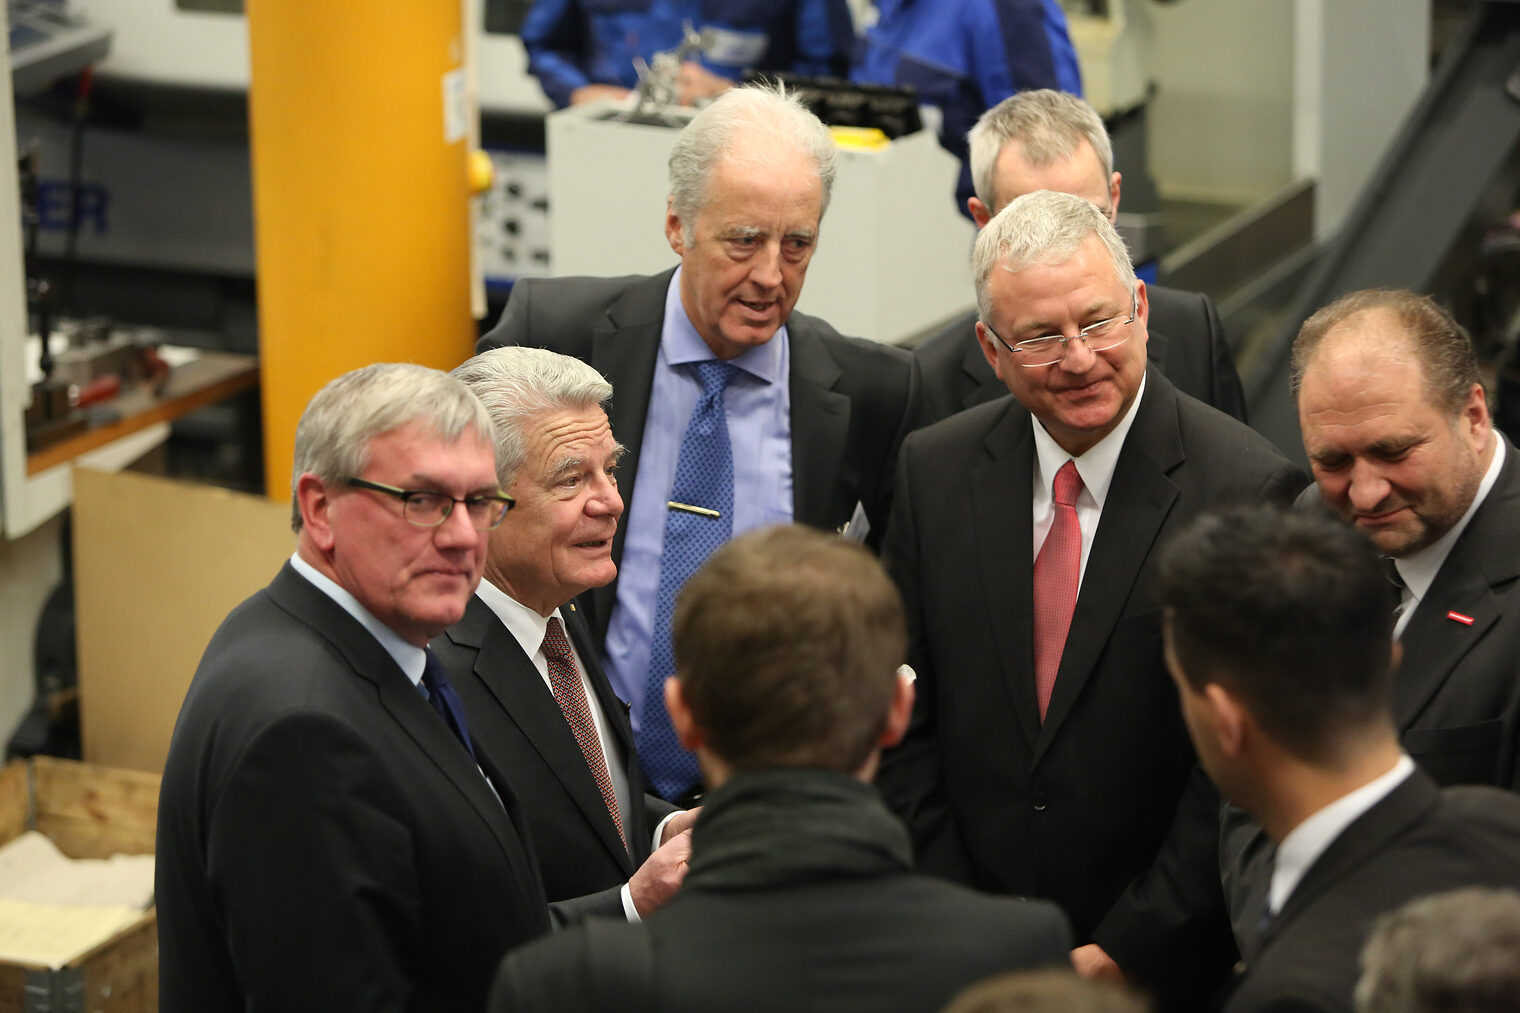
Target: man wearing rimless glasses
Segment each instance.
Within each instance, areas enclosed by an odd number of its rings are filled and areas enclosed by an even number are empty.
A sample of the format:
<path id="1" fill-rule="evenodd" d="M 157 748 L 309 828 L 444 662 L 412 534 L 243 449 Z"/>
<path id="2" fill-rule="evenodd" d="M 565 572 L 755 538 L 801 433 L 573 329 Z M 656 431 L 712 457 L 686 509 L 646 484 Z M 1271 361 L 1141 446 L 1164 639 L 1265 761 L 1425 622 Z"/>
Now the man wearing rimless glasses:
<path id="1" fill-rule="evenodd" d="M 1289 502 L 1308 480 L 1271 445 L 1239 422 L 1177 391 L 1146 359 L 1148 300 L 1120 238 L 1100 210 L 1079 196 L 1040 190 L 1015 199 L 980 232 L 973 257 L 981 351 L 1013 396 L 977 406 L 909 436 L 902 451 L 884 557 L 905 598 L 910 628 L 909 662 L 918 673 L 917 712 L 907 739 L 885 757 L 877 783 L 913 832 L 920 868 L 991 891 L 1054 899 L 1072 920 L 1079 962 L 1104 959 L 1104 949 L 1143 979 L 1149 963 L 1139 914 L 1161 902 L 1142 885 L 1130 889 L 1160 852 L 1195 762 L 1161 653 L 1160 614 L 1152 587 L 1155 555 L 1172 531 L 1205 507 L 1235 500 Z"/>

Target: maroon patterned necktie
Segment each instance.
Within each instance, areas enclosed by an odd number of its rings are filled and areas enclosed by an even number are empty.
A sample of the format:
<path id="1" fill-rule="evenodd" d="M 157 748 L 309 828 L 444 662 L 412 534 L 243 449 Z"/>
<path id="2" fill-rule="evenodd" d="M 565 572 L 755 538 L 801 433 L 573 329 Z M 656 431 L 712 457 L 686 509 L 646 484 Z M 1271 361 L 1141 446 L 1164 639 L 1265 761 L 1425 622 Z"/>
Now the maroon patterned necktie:
<path id="1" fill-rule="evenodd" d="M 571 647 L 558 617 L 549 617 L 542 648 L 546 659 L 553 695 L 576 738 L 583 756 L 597 784 L 609 813 L 626 849 L 627 843 L 617 801 L 597 731 L 591 715 L 583 684 L 574 662 Z"/>

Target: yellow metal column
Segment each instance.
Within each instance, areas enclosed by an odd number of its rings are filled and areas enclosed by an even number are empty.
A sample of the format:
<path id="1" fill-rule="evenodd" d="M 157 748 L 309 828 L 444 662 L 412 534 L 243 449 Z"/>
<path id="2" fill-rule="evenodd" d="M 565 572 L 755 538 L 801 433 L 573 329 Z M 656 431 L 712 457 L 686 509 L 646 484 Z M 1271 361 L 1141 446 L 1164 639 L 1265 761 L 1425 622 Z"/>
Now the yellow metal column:
<path id="1" fill-rule="evenodd" d="M 467 101 L 461 0 L 248 0 L 247 8 L 252 74 L 250 105 L 266 477 L 270 497 L 288 498 L 295 426 L 307 401 L 328 379 L 375 361 L 411 361 L 448 370 L 470 354 L 474 333 L 470 304 L 469 259 L 470 230 L 466 135 L 474 111 Z"/>

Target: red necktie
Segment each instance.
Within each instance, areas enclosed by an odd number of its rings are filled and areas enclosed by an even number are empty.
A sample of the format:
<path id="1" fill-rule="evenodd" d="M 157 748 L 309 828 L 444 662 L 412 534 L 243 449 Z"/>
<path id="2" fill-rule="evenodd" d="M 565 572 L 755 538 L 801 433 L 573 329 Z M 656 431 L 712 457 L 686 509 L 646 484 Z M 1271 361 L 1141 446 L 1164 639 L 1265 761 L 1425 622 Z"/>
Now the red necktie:
<path id="1" fill-rule="evenodd" d="M 1082 543 L 1075 502 L 1084 485 L 1072 461 L 1068 460 L 1058 471 L 1053 482 L 1054 515 L 1051 527 L 1033 567 L 1033 614 L 1035 682 L 1040 719 L 1044 722 L 1078 594 Z"/>
<path id="2" fill-rule="evenodd" d="M 595 780 L 612 819 L 626 848 L 626 841 L 617 801 L 594 722 L 591 716 L 582 681 L 574 663 L 571 647 L 558 617 L 549 617 L 542 648 L 547 664 L 553 695 L 574 734 L 584 758 Z"/>

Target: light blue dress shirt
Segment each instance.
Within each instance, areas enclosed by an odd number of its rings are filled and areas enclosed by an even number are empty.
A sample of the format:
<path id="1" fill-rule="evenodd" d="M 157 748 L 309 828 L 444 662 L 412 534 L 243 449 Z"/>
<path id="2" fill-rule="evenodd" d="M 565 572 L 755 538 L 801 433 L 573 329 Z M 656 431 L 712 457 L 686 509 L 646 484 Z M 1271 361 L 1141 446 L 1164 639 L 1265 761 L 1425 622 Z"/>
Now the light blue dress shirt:
<path id="1" fill-rule="evenodd" d="M 676 270 L 667 292 L 663 326 L 631 501 L 623 522 L 628 526 L 620 563 L 616 597 L 606 636 L 604 666 L 614 691 L 630 705 L 633 728 L 640 726 L 655 613 L 666 514 L 682 438 L 702 388 L 690 364 L 717 359 L 688 318 L 680 298 L 681 269 Z M 790 427 L 789 338 L 784 325 L 768 343 L 751 348 L 730 361 L 740 369 L 723 393 L 733 455 L 734 492 L 733 535 L 770 524 L 791 522 L 793 515 L 793 480 Z"/>

